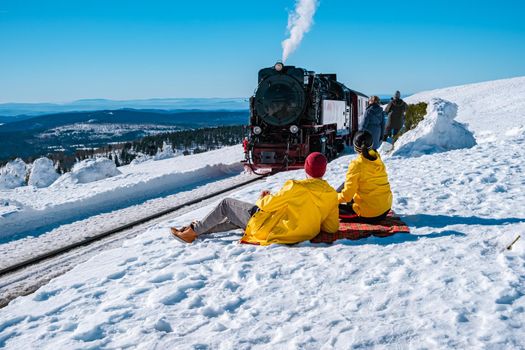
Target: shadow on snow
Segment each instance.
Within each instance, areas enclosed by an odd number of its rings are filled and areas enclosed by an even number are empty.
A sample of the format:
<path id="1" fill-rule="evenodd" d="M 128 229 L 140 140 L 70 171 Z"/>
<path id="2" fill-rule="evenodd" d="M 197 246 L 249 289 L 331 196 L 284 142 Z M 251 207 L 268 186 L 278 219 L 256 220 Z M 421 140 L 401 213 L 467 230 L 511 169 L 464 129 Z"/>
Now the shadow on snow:
<path id="1" fill-rule="evenodd" d="M 499 225 L 519 223 L 525 222 L 525 218 L 482 218 L 473 216 L 469 217 L 438 215 L 418 214 L 416 215 L 408 215 L 406 216 L 400 215 L 403 221 L 410 227 L 425 227 L 442 228 L 451 225 Z"/>

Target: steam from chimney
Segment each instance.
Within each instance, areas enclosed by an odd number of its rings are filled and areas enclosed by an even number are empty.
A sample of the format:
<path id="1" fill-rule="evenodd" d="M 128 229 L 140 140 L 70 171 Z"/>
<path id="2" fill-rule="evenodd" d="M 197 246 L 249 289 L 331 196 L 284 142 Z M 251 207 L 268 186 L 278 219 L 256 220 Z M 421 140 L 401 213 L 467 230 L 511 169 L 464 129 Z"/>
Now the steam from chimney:
<path id="1" fill-rule="evenodd" d="M 296 7 L 294 12 L 289 14 L 287 28 L 290 36 L 282 42 L 283 52 L 282 57 L 282 61 L 284 64 L 289 55 L 297 49 L 301 42 L 304 36 L 310 29 L 313 23 L 313 17 L 317 9 L 319 3 L 318 0 L 296 0 Z"/>

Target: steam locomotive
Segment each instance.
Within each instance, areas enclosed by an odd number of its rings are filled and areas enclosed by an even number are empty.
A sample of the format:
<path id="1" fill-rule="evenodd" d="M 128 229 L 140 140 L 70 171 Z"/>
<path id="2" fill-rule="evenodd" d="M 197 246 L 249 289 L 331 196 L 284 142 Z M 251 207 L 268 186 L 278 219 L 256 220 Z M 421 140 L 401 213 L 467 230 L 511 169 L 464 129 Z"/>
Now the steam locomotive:
<path id="1" fill-rule="evenodd" d="M 344 148 L 344 143 L 350 143 L 360 124 L 367 104 L 368 96 L 348 88 L 337 80 L 336 74 L 315 74 L 315 72 L 293 66 L 286 66 L 278 61 L 273 67 L 261 69 L 258 74 L 258 85 L 254 95 L 250 99 L 250 118 L 247 137 L 244 144 L 245 157 L 244 164 L 254 172 L 263 169 L 274 172 L 285 170 L 302 168 L 306 157 L 313 152 L 321 152 L 330 160 L 336 157 Z"/>

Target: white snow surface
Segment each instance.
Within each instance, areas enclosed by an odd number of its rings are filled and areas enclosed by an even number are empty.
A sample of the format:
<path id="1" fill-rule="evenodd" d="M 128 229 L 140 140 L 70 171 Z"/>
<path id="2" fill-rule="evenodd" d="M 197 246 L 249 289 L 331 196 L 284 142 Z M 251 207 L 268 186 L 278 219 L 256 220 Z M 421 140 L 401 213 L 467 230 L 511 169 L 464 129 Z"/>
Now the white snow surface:
<path id="1" fill-rule="evenodd" d="M 474 136 L 463 124 L 459 123 L 454 120 L 457 113 L 457 104 L 437 98 L 432 98 L 428 103 L 426 116 L 414 129 L 410 130 L 401 136 L 397 142 L 391 154 L 399 156 L 419 156 L 425 154 L 429 154 L 443 152 L 456 149 L 468 148 L 473 147 L 476 143 Z"/>
<path id="2" fill-rule="evenodd" d="M 101 157 L 102 158 L 86 159 L 77 163 L 73 167 L 71 171 L 64 174 L 54 183 L 54 186 L 65 186 L 77 184 L 85 184 L 116 176 L 122 173 L 117 168 L 114 161 L 107 158 Z"/>
<path id="3" fill-rule="evenodd" d="M 45 157 L 41 157 L 33 162 L 31 170 L 28 181 L 28 185 L 33 186 L 40 188 L 47 187 L 49 186 L 58 179 L 60 175 L 57 173 L 53 163 L 50 159 Z"/>
<path id="4" fill-rule="evenodd" d="M 0 168 L 0 190 L 5 189 L 12 189 L 21 186 L 25 183 L 25 178 L 28 170 L 27 165 L 24 161 L 18 158 L 7 163 L 4 167 Z"/>
<path id="5" fill-rule="evenodd" d="M 524 128 L 525 123 L 525 77 L 519 77 L 465 85 L 421 92 L 405 98 L 406 103 L 428 102 L 433 98 L 439 98 L 453 102 L 459 106 L 456 120 L 461 123 L 467 123 L 469 128 L 475 135 L 478 143 L 491 141 L 498 138 L 504 138 L 506 132 L 512 129 Z"/>
<path id="6" fill-rule="evenodd" d="M 48 188 L 20 187 L 10 190 L 0 190 L 0 239 L 11 237 L 17 234 L 21 237 L 37 234 L 49 226 L 97 214 L 140 203 L 146 200 L 175 193 L 186 188 L 240 173 L 243 169 L 240 161 L 243 156 L 241 146 L 237 145 L 196 155 L 176 157 L 157 161 L 152 160 L 116 168 L 112 161 L 104 158 L 84 161 L 75 165 L 73 171 L 63 175 Z"/>
<path id="7" fill-rule="evenodd" d="M 156 154 L 153 158 L 155 159 L 153 160 L 159 160 L 171 158 L 175 156 L 175 153 L 173 149 L 172 145 L 168 144 L 165 142 L 163 144 L 162 150 Z"/>
<path id="8" fill-rule="evenodd" d="M 510 118 L 506 113 L 497 115 L 504 139 L 486 139 L 479 143 L 479 137 L 493 132 L 491 123 L 479 123 L 480 109 L 504 102 L 487 94 L 484 106 L 477 103 L 469 105 L 472 113 L 461 114 L 466 107 L 459 100 L 475 100 L 484 86 L 475 85 L 461 90 L 462 97 L 455 100 L 461 121 L 472 126 L 477 143 L 473 147 L 411 157 L 385 157 L 394 197 L 393 209 L 411 226 L 411 234 L 399 234 L 386 238 L 372 238 L 355 241 L 341 240 L 332 245 L 304 243 L 293 246 L 275 245 L 264 247 L 237 244 L 241 231 L 232 231 L 200 238 L 192 245 L 182 244 L 171 238 L 168 229 L 203 217 L 213 206 L 209 205 L 172 220 L 157 224 L 119 248 L 106 251 L 52 281 L 31 295 L 18 298 L 0 311 L 0 345 L 10 349 L 33 348 L 290 349 L 525 349 L 525 236 L 517 241 L 511 251 L 504 248 L 525 231 L 525 186 L 525 130 L 501 119 Z M 262 189 L 278 190 L 288 178 L 304 178 L 303 170 L 278 174 L 237 192 L 232 196 L 253 203 Z M 326 180 L 335 187 L 342 182 L 352 154 L 329 163 Z M 510 79 L 508 85 L 489 81 L 513 94 L 524 87 Z M 522 100 L 515 110 L 525 108 Z"/>

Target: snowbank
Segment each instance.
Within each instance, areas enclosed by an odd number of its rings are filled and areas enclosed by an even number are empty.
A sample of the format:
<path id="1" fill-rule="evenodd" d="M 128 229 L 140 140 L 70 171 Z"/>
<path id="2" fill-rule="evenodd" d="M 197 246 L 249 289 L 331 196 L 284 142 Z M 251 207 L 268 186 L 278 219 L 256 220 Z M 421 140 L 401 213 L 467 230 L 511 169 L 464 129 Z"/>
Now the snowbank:
<path id="1" fill-rule="evenodd" d="M 505 79 L 445 88 L 417 93 L 405 99 L 407 103 L 427 102 L 436 97 L 456 103 L 459 107 L 456 121 L 467 124 L 469 129 L 474 133 L 477 142 L 489 142 L 501 137 L 505 130 L 525 126 L 525 77 L 516 77 L 518 78 Z"/>
<path id="2" fill-rule="evenodd" d="M 457 113 L 457 105 L 451 102 L 437 98 L 433 98 L 428 102 L 427 113 L 423 120 L 413 129 L 402 135 L 397 141 L 391 154 L 394 155 L 408 157 L 420 156 L 426 154 L 438 153 L 456 149 L 469 148 L 473 147 L 476 143 L 474 136 L 464 125 L 459 123 L 454 120 Z"/>
<path id="3" fill-rule="evenodd" d="M 5 166 L 0 169 L 0 189 L 13 189 L 24 185 L 27 172 L 28 171 L 26 163 L 18 158 L 14 160 L 9 162 Z"/>
<path id="4" fill-rule="evenodd" d="M 173 194 L 184 190 L 238 174 L 244 169 L 240 162 L 243 157 L 242 147 L 238 145 L 195 155 L 176 157 L 157 161 L 149 160 L 139 164 L 129 165 L 116 168 L 111 160 L 103 159 L 84 161 L 76 165 L 71 173 L 65 174 L 47 188 L 21 187 L 11 190 L 0 190 L 0 239 L 10 239 L 15 235 L 20 238 L 29 235 L 37 235 L 57 225 L 63 224 L 90 216 L 141 203 L 147 200 Z"/>
<path id="5" fill-rule="evenodd" d="M 34 161 L 31 168 L 31 171 L 28 182 L 28 185 L 40 188 L 47 187 L 49 186 L 59 178 L 59 175 L 56 171 L 53 162 L 49 158 L 43 157 Z"/>
<path id="6" fill-rule="evenodd" d="M 53 185 L 54 186 L 77 184 L 83 184 L 93 182 L 119 175 L 121 173 L 117 168 L 115 164 L 112 160 L 105 158 L 97 158 L 93 159 L 87 159 L 75 164 L 71 171 L 61 176 Z"/>

